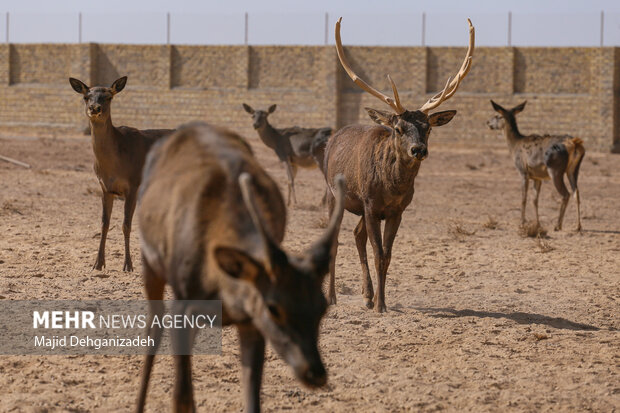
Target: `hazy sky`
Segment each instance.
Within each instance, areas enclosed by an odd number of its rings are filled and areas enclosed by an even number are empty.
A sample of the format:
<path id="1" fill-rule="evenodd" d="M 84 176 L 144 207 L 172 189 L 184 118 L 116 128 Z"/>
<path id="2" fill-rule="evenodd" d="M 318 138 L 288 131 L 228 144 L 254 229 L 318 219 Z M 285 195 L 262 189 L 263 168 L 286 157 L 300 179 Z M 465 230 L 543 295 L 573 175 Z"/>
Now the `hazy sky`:
<path id="1" fill-rule="evenodd" d="M 392 45 L 422 45 L 423 11 L 425 16 L 424 45 L 465 45 L 467 40 L 466 17 L 471 17 L 477 30 L 477 45 L 502 46 L 509 42 L 509 26 L 508 11 L 512 12 L 510 44 L 521 46 L 599 46 L 601 39 L 601 11 L 605 11 L 603 30 L 604 46 L 620 45 L 620 0 L 549 0 L 482 0 L 476 1 L 454 0 L 435 1 L 391 0 L 314 0 L 310 1 L 262 0 L 97 0 L 0 0 L 0 13 L 9 12 L 9 42 L 78 42 L 80 35 L 78 13 L 82 13 L 81 40 L 112 43 L 166 43 L 168 22 L 166 13 L 170 12 L 170 41 L 176 44 L 243 44 L 245 40 L 245 13 L 248 13 L 248 40 L 250 44 L 316 44 L 333 43 L 333 27 L 337 16 L 343 16 L 343 40 L 345 44 Z M 6 41 L 6 18 L 0 17 L 0 41 Z"/>

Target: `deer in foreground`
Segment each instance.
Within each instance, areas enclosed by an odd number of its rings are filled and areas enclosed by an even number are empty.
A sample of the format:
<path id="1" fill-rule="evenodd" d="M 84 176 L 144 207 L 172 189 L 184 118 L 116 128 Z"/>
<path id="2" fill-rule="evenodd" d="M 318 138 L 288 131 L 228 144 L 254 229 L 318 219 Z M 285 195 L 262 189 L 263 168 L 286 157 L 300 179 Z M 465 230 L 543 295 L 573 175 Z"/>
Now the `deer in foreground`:
<path id="1" fill-rule="evenodd" d="M 100 271 L 105 265 L 105 245 L 115 196 L 124 197 L 124 219 L 122 228 L 125 245 L 125 252 L 124 271 L 133 271 L 133 267 L 130 252 L 130 236 L 132 219 L 136 204 L 138 188 L 141 182 L 142 170 L 148 150 L 154 142 L 173 131 L 168 129 L 141 130 L 124 126 L 117 127 L 113 126 L 111 118 L 111 102 L 113 97 L 125 87 L 127 80 L 126 76 L 117 79 L 110 87 L 90 87 L 74 77 L 69 79 L 72 88 L 84 96 L 85 110 L 90 122 L 91 140 L 95 157 L 94 169 L 102 189 L 102 224 L 100 244 L 96 261 L 93 268 Z"/>
<path id="2" fill-rule="evenodd" d="M 534 182 L 535 196 L 533 200 L 536 216 L 536 225 L 540 226 L 539 219 L 538 202 L 542 181 L 551 178 L 557 191 L 562 197 L 558 220 L 554 230 L 561 230 L 564 215 L 570 196 L 563 179 L 565 173 L 577 202 L 577 214 L 578 220 L 577 231 L 581 231 L 580 204 L 579 188 L 577 184 L 580 166 L 585 154 L 585 148 L 581 139 L 567 135 L 558 136 L 548 135 L 522 135 L 518 129 L 515 115 L 523 110 L 527 101 L 520 104 L 511 109 L 506 109 L 491 100 L 492 107 L 499 114 L 487 121 L 487 126 L 493 130 L 504 130 L 510 152 L 514 159 L 515 165 L 521 176 L 522 183 L 521 225 L 525 224 L 525 213 L 529 180 Z"/>
<path id="3" fill-rule="evenodd" d="M 263 143 L 274 151 L 280 161 L 284 166 L 287 173 L 288 183 L 288 194 L 287 205 L 290 205 L 292 195 L 293 202 L 296 203 L 294 183 L 298 167 L 309 169 L 314 169 L 317 165 L 312 155 L 311 149 L 313 141 L 317 139 L 323 139 L 331 135 L 332 129 L 328 127 L 315 129 L 298 127 L 280 128 L 275 128 L 268 122 L 268 116 L 275 111 L 277 106 L 273 104 L 266 111 L 260 110 L 256 110 L 247 104 L 243 103 L 244 110 L 252 115 L 253 125 Z"/>
<path id="4" fill-rule="evenodd" d="M 448 123 L 455 115 L 457 111 L 451 110 L 428 114 L 443 102 L 453 96 L 462 80 L 470 70 L 474 44 L 474 29 L 469 20 L 469 45 L 464 62 L 454 79 L 450 78 L 443 90 L 432 97 L 417 110 L 409 111 L 402 106 L 396 87 L 390 76 L 388 78 L 394 95 L 393 99 L 373 88 L 355 74 L 345 56 L 340 37 L 341 18 L 336 24 L 335 34 L 338 57 L 345 71 L 360 88 L 388 104 L 394 112 L 388 112 L 366 108 L 370 118 L 379 125 L 372 126 L 352 125 L 343 127 L 330 138 L 325 149 L 323 170 L 329 187 L 333 190 L 335 176 L 343 174 L 346 182 L 345 197 L 345 210 L 361 217 L 354 231 L 355 238 L 362 269 L 363 286 L 362 291 L 366 306 L 380 312 L 386 311 L 385 296 L 385 284 L 393 244 L 403 212 L 413 199 L 414 183 L 422 161 L 428 156 L 428 140 L 431 129 Z M 366 246 L 368 236 L 373 248 L 377 278 L 377 290 L 374 294 L 367 261 Z M 335 281 L 335 250 L 330 267 L 329 302 L 336 304 Z M 383 241 L 381 235 L 381 220 L 385 220 Z M 334 203 L 332 195 L 327 200 L 331 209 Z"/>
<path id="5" fill-rule="evenodd" d="M 138 215 L 143 257 L 143 276 L 148 300 L 162 300 L 165 284 L 171 285 L 176 300 L 222 300 L 223 325 L 237 325 L 241 349 L 242 378 L 246 412 L 258 412 L 260 408 L 260 391 L 266 339 L 270 342 L 276 351 L 293 369 L 297 377 L 307 386 L 316 387 L 326 384 L 326 372 L 317 347 L 319 324 L 328 306 L 320 286 L 329 268 L 330 254 L 336 241 L 343 214 L 344 183 L 341 176 L 334 183 L 336 204 L 331 220 L 323 235 L 300 256 L 287 253 L 280 247 L 285 231 L 286 209 L 277 184 L 260 166 L 247 143 L 236 134 L 200 122 L 182 127 L 168 139 L 157 144 L 150 153 L 145 167 Z M 175 412 L 194 412 L 190 356 L 176 356 L 176 381 L 174 393 Z M 143 412 L 154 355 L 146 355 L 137 412 Z M 150 317 L 163 311 L 161 301 L 150 301 Z M 148 332 L 159 345 L 161 328 Z"/>

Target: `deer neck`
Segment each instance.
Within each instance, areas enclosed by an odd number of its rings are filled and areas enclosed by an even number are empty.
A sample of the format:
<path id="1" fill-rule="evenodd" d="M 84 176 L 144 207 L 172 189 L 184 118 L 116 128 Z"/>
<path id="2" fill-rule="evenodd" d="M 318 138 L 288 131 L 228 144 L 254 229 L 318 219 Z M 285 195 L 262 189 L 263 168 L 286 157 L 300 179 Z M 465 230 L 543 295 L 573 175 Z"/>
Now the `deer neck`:
<path id="1" fill-rule="evenodd" d="M 519 131 L 517 125 L 516 120 L 513 115 L 505 119 L 504 131 L 507 139 L 508 145 L 510 150 L 513 151 L 518 144 L 523 138 L 523 136 Z"/>
<path id="2" fill-rule="evenodd" d="M 274 127 L 267 122 L 257 129 L 257 131 L 261 140 L 264 144 L 272 149 L 276 148 L 280 135 Z"/>
<path id="3" fill-rule="evenodd" d="M 385 145 L 378 145 L 379 152 L 376 153 L 375 160 L 381 167 L 384 182 L 388 184 L 392 192 L 400 194 L 413 188 L 415 178 L 417 175 L 421 162 L 405 153 L 400 142 L 392 135 L 386 140 Z"/>
<path id="4" fill-rule="evenodd" d="M 90 120 L 91 138 L 94 152 L 96 157 L 103 156 L 113 150 L 114 140 L 116 133 L 116 128 L 113 126 L 110 115 L 105 118 L 100 120 Z"/>

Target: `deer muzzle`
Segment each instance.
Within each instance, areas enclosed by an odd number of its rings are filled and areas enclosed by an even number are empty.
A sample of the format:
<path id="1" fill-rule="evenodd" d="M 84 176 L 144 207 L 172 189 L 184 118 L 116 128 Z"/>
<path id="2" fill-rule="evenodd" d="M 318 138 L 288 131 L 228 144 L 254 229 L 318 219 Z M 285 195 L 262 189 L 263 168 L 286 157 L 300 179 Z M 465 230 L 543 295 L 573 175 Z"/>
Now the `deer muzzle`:
<path id="1" fill-rule="evenodd" d="M 324 386 L 327 382 L 327 373 L 321 361 L 317 363 L 313 363 L 309 365 L 299 374 L 299 378 L 303 381 L 303 383 L 311 387 L 320 387 Z"/>
<path id="2" fill-rule="evenodd" d="M 428 155 L 428 151 L 426 145 L 416 144 L 410 147 L 410 153 L 412 157 L 418 160 L 424 160 Z"/>
<path id="3" fill-rule="evenodd" d="M 91 116 L 97 116 L 101 114 L 102 110 L 101 106 L 99 105 L 90 105 L 88 108 L 88 115 Z"/>

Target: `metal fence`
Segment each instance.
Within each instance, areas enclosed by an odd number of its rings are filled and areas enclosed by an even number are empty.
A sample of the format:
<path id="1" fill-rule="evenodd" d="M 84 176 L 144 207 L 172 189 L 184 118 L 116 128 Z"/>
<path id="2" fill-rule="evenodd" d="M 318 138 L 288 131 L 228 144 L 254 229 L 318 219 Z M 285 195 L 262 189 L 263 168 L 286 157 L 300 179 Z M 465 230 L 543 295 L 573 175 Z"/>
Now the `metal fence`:
<path id="1" fill-rule="evenodd" d="M 224 14 L 142 13 L 103 14 L 99 13 L 6 13 L 4 18 L 0 18 L 0 34 L 6 43 L 80 43 L 84 42 L 140 44 L 255 45 L 318 45 L 333 44 L 333 29 L 338 15 L 326 13 L 246 13 Z M 601 12 L 575 14 L 475 13 L 466 15 L 462 13 L 345 14 L 343 21 L 343 43 L 351 45 L 415 46 L 461 46 L 467 43 L 465 18 L 470 17 L 477 29 L 476 44 L 482 46 L 544 46 L 565 47 L 620 46 L 620 13 Z"/>

